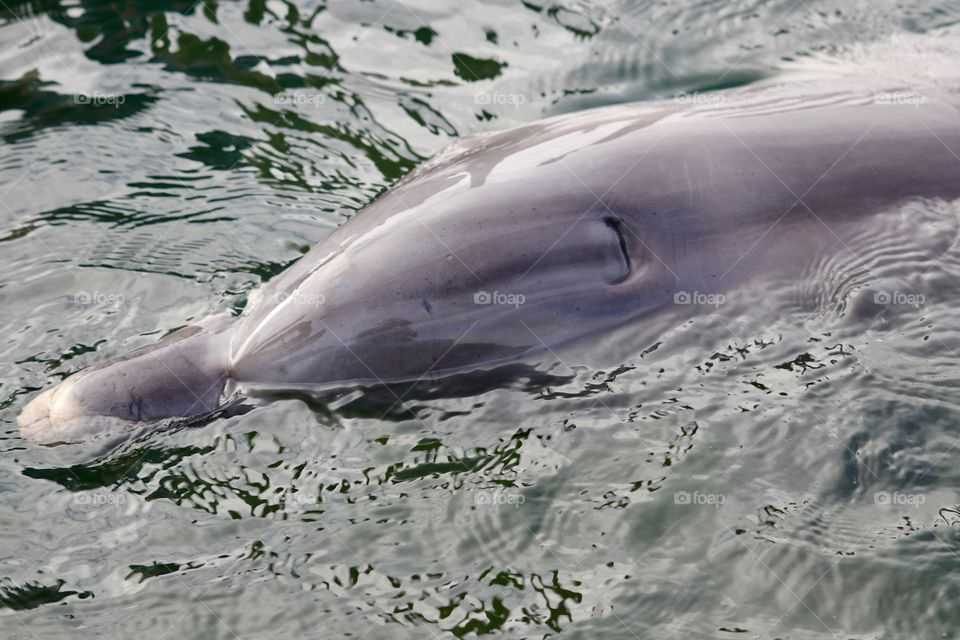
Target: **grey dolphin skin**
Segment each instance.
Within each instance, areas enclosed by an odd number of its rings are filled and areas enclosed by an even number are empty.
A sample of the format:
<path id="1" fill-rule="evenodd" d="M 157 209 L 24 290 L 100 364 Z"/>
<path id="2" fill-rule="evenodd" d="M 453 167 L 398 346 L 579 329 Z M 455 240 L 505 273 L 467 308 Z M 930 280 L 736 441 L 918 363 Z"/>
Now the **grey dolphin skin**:
<path id="1" fill-rule="evenodd" d="M 520 361 L 564 343 L 586 339 L 671 306 L 678 291 L 720 292 L 757 277 L 786 277 L 863 235 L 874 215 L 911 198 L 955 199 L 960 191 L 960 113 L 950 97 L 926 94 L 922 100 L 885 99 L 842 91 L 798 99 L 752 91 L 731 92 L 707 105 L 655 103 L 608 107 L 554 118 L 499 133 L 464 139 L 426 163 L 314 247 L 302 259 L 253 296 L 239 317 L 218 316 L 170 335 L 156 344 L 79 372 L 27 404 L 18 419 L 24 437 L 47 444 L 82 439 L 111 424 L 198 415 L 213 410 L 237 384 L 291 386 L 389 382 L 450 375 Z"/>

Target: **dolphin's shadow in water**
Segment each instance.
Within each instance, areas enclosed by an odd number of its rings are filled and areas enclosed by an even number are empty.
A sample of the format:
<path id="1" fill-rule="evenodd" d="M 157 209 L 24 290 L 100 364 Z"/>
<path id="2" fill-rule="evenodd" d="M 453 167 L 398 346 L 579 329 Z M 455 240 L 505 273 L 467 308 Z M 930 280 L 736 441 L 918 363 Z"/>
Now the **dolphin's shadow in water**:
<path id="1" fill-rule="evenodd" d="M 403 382 L 381 382 L 331 387 L 272 388 L 268 387 L 244 387 L 245 396 L 209 415 L 213 419 L 246 413 L 253 409 L 253 403 L 260 401 L 267 403 L 285 399 L 299 399 L 314 412 L 329 417 L 335 412 L 343 418 L 374 418 L 392 421 L 408 420 L 414 417 L 410 402 L 473 397 L 501 389 L 512 389 L 535 394 L 547 389 L 568 384 L 576 378 L 576 373 L 562 374 L 551 373 L 526 363 L 512 363 L 490 369 Z M 204 416 L 182 422 L 182 426 L 201 426 L 212 421 Z"/>

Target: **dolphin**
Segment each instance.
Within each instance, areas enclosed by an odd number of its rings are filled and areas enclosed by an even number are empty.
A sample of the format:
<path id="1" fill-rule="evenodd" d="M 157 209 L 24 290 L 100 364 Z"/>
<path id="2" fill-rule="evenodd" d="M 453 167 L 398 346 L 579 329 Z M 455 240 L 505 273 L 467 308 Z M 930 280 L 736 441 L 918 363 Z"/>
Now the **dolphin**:
<path id="1" fill-rule="evenodd" d="M 135 423 L 194 416 L 213 411 L 243 384 L 291 387 L 389 383 L 447 376 L 528 360 L 566 344 L 590 344 L 592 338 L 675 306 L 681 292 L 721 293 L 757 278 L 788 279 L 833 253 L 869 243 L 872 218 L 906 200 L 921 198 L 952 200 L 960 196 L 960 111 L 953 96 L 932 89 L 913 100 L 842 88 L 800 95 L 794 90 L 731 90 L 702 105 L 667 101 L 603 107 L 460 140 L 418 168 L 311 249 L 298 262 L 254 294 L 242 314 L 217 316 L 171 334 L 153 345 L 78 372 L 30 401 L 17 418 L 23 437 L 42 444 L 80 440 L 118 423 Z"/>

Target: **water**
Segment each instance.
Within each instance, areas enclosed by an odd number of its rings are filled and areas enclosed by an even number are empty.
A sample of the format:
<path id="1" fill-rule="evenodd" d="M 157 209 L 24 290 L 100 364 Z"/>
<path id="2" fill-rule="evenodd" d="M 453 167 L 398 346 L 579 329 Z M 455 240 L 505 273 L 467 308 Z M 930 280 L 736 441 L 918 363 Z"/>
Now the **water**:
<path id="1" fill-rule="evenodd" d="M 810 56 L 946 27 L 960 19 L 959 2 L 519 2 L 251 2 L 7 3 L 0 14 L 0 261 L 0 363 L 0 636 L 6 638 L 334 638 L 556 637 L 577 638 L 953 638 L 960 624 L 959 374 L 956 252 L 934 259 L 907 252 L 897 268 L 832 311 L 785 310 L 762 321 L 752 314 L 710 314 L 665 330 L 620 367 L 600 371 L 562 366 L 548 378 L 429 394 L 358 393 L 331 403 L 292 393 L 187 429 L 143 433 L 119 445 L 29 446 L 17 434 L 15 416 L 30 396 L 82 367 L 142 345 L 212 312 L 243 308 L 249 293 L 454 137 L 601 105 L 750 84 Z M 922 305 L 898 304 L 870 314 L 876 288 L 925 296 Z"/>

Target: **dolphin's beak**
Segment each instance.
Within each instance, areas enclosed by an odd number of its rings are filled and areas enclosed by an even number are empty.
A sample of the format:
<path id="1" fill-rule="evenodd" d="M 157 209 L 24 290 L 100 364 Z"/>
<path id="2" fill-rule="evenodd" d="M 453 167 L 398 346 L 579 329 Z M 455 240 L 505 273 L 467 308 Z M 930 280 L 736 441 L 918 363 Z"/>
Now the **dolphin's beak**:
<path id="1" fill-rule="evenodd" d="M 76 388 L 78 383 L 86 377 L 86 372 L 81 372 L 69 378 L 57 386 L 42 393 L 28 403 L 23 409 L 17 419 L 22 436 L 26 439 L 37 444 L 52 444 L 74 442 L 86 439 L 93 435 L 110 433 L 131 426 L 131 422 L 115 416 L 92 414 Z"/>
<path id="2" fill-rule="evenodd" d="M 50 419 L 51 402 L 55 389 L 45 391 L 28 403 L 21 412 L 17 419 L 18 425 L 24 438 L 37 443 L 50 443 L 55 441 Z"/>
<path id="3" fill-rule="evenodd" d="M 216 408 L 228 376 L 228 355 L 226 346 L 229 334 L 222 330 L 229 325 L 221 318 L 213 329 L 199 326 L 188 327 L 163 339 L 157 343 L 75 373 L 55 387 L 40 394 L 25 406 L 17 419 L 23 438 L 41 444 L 83 441 L 91 436 L 125 430 L 138 423 L 198 415 Z"/>

